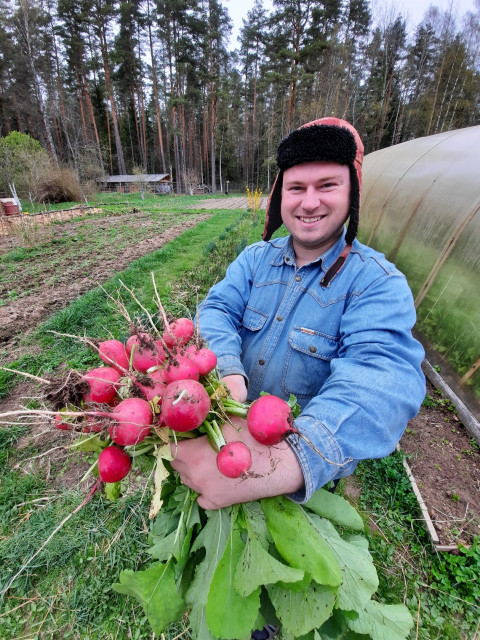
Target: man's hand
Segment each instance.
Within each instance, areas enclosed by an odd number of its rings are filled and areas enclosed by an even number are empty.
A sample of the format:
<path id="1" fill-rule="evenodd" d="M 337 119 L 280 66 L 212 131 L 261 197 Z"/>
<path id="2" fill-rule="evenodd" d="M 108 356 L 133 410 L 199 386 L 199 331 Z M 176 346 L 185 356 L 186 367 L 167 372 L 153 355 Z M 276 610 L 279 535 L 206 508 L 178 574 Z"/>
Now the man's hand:
<path id="1" fill-rule="evenodd" d="M 199 494 L 198 504 L 205 509 L 216 509 L 265 497 L 280 495 L 297 491 L 304 486 L 303 475 L 295 454 L 287 443 L 283 442 L 273 447 L 268 447 L 256 442 L 249 433 L 244 419 L 232 418 L 235 428 L 225 423 L 224 430 L 225 441 L 240 440 L 249 446 L 252 456 L 251 477 L 232 479 L 224 476 L 219 472 L 216 463 L 216 455 L 205 436 L 195 439 L 180 441 L 177 446 L 171 444 L 173 458 L 172 466 L 180 475 L 181 481 Z"/>
<path id="2" fill-rule="evenodd" d="M 222 378 L 222 382 L 225 383 L 228 388 L 233 399 L 239 402 L 245 402 L 247 399 L 247 390 L 246 386 L 245 379 L 242 375 L 238 374 L 232 374 Z"/>

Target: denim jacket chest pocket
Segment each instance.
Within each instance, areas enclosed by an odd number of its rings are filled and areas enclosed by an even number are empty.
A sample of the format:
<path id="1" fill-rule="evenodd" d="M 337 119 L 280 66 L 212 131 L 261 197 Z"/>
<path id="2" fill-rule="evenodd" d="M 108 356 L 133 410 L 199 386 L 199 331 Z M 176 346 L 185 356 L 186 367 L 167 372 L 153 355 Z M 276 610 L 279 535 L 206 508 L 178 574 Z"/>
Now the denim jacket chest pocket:
<path id="1" fill-rule="evenodd" d="M 248 305 L 245 310 L 244 315 L 242 321 L 242 327 L 250 331 L 256 332 L 261 330 L 264 326 L 268 318 L 268 314 L 262 312 Z"/>
<path id="2" fill-rule="evenodd" d="M 288 347 L 283 367 L 281 381 L 282 388 L 285 394 L 293 394 L 298 398 L 315 395 L 319 392 L 330 373 L 330 361 L 335 358 L 339 348 L 339 338 L 303 327 L 295 327 L 290 331 L 288 339 Z"/>

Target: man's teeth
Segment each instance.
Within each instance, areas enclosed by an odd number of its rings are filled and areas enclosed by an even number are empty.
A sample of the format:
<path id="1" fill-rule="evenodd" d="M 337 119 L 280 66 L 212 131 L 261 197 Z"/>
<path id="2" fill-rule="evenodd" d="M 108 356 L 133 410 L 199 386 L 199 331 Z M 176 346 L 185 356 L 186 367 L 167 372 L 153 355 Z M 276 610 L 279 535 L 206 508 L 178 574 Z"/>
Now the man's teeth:
<path id="1" fill-rule="evenodd" d="M 314 223 L 318 221 L 323 217 L 321 216 L 313 218 L 307 217 L 309 218 L 301 217 L 300 219 L 302 222 L 307 223 Z"/>

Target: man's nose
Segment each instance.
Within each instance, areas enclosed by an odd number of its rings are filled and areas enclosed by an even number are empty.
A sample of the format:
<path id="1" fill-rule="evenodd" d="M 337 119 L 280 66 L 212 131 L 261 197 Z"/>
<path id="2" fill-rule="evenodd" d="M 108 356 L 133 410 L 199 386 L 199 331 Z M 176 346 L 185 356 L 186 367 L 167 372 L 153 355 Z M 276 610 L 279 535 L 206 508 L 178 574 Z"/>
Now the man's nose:
<path id="1" fill-rule="evenodd" d="M 302 206 L 304 210 L 309 211 L 313 210 L 319 206 L 320 200 L 319 194 L 317 190 L 313 187 L 309 187 L 304 191 L 304 196 L 302 202 Z"/>

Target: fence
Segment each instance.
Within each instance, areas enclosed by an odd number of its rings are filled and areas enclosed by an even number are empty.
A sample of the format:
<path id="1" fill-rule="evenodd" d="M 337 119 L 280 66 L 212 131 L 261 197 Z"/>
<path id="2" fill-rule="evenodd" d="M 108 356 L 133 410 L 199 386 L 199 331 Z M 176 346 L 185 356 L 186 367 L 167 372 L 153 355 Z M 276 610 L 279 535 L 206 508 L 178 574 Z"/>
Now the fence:
<path id="1" fill-rule="evenodd" d="M 57 210 L 33 214 L 0 215 L 0 236 L 12 236 L 16 237 L 29 235 L 40 227 L 44 227 L 55 222 L 65 222 L 72 218 L 84 215 L 88 215 L 88 213 L 96 212 L 99 210 L 90 211 L 96 207 L 84 205 L 64 210 Z"/>

